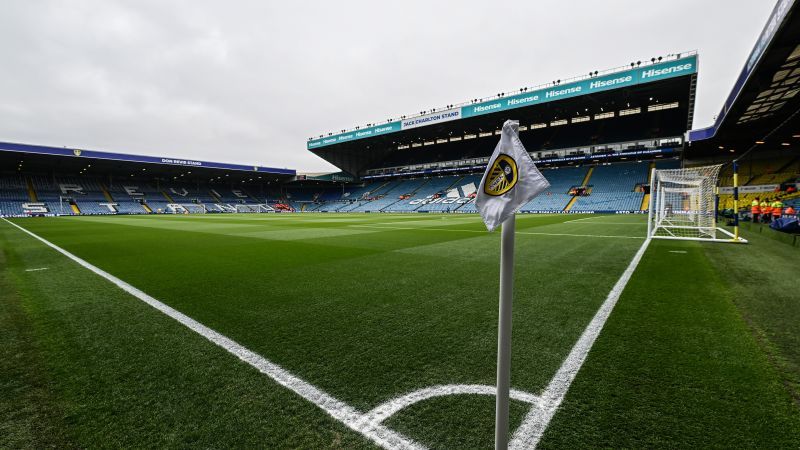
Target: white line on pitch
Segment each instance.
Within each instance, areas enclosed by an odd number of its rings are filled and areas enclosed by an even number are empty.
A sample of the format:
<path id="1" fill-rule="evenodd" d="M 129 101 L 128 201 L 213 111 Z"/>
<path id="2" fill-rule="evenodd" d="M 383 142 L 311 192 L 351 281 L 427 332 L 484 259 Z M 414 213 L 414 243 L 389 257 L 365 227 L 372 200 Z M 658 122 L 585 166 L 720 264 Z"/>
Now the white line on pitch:
<path id="1" fill-rule="evenodd" d="M 487 231 L 479 230 L 453 229 L 447 228 L 415 227 L 374 226 L 370 225 L 347 225 L 351 227 L 369 228 L 380 229 L 413 230 L 457 232 L 463 232 L 489 234 Z M 635 239 L 645 239 L 644 237 L 634 236 L 612 235 L 577 234 L 563 233 L 528 232 L 525 231 L 517 231 L 516 234 L 531 235 L 556 236 L 579 237 L 610 238 Z"/>
<path id="2" fill-rule="evenodd" d="M 365 414 L 365 420 L 376 425 L 381 423 L 401 410 L 418 402 L 432 398 L 453 395 L 489 395 L 494 396 L 497 392 L 496 386 L 482 385 L 474 385 L 459 384 L 455 385 L 441 385 L 433 386 L 421 389 L 390 400 L 376 407 Z M 539 402 L 539 397 L 532 394 L 514 389 L 510 389 L 510 398 L 514 400 L 530 404 L 535 407 Z"/>
<path id="3" fill-rule="evenodd" d="M 8 223 L 67 257 L 87 269 L 115 285 L 121 289 L 173 319 L 250 365 L 280 384 L 317 406 L 329 415 L 354 430 L 362 434 L 377 444 L 388 449 L 420 449 L 425 448 L 412 440 L 379 424 L 366 420 L 366 415 L 289 372 L 276 364 L 227 337 L 150 296 L 137 288 L 78 257 L 20 226 L 3 218 Z"/>
<path id="4" fill-rule="evenodd" d="M 597 217 L 587 217 L 585 218 L 575 219 L 563 222 L 564 223 L 568 223 L 579 222 L 588 220 L 597 219 Z"/>
<path id="5" fill-rule="evenodd" d="M 26 269 L 25 272 L 29 272 L 42 271 L 47 270 L 50 268 L 44 267 L 40 268 L 38 268 Z"/>
<path id="6" fill-rule="evenodd" d="M 573 348 L 542 394 L 539 407 L 532 407 L 523 420 L 522 424 L 514 432 L 510 448 L 515 449 L 531 449 L 537 446 L 551 420 L 564 398 L 598 336 L 648 247 L 651 239 L 646 239 L 632 259 L 628 266 L 610 292 L 602 305 L 586 328 Z"/>
<path id="7" fill-rule="evenodd" d="M 590 224 L 599 225 L 629 225 L 644 226 L 648 225 L 646 223 L 624 222 L 590 222 Z M 565 224 L 576 223 L 576 221 L 568 221 L 566 222 L 562 222 Z M 584 225 L 586 224 L 581 224 Z"/>

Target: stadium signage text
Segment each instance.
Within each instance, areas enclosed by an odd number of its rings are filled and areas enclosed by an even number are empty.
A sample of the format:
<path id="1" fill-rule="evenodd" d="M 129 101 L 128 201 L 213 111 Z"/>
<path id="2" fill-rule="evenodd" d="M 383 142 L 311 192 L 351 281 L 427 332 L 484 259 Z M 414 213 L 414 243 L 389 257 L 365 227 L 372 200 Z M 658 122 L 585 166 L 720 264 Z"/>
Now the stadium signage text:
<path id="1" fill-rule="evenodd" d="M 185 160 L 168 158 L 161 158 L 161 162 L 165 164 L 181 165 L 190 166 L 202 166 L 203 164 L 202 162 L 198 161 Z"/>
<path id="2" fill-rule="evenodd" d="M 738 193 L 756 193 L 775 192 L 780 189 L 780 185 L 776 184 L 772 184 L 768 185 L 742 186 L 738 187 Z M 718 191 L 722 194 L 733 194 L 734 192 L 733 187 L 720 187 Z"/>
<path id="3" fill-rule="evenodd" d="M 461 109 L 452 109 L 449 110 L 405 120 L 403 120 L 401 125 L 402 129 L 410 129 L 434 123 L 446 122 L 449 121 L 459 119 L 461 115 Z"/>
<path id="4" fill-rule="evenodd" d="M 464 204 L 468 203 L 474 199 L 463 197 L 442 197 L 434 198 L 433 196 L 429 196 L 423 199 L 418 199 L 412 200 L 407 203 L 410 205 L 418 205 L 439 204 L 437 203 L 446 204 Z"/>
<path id="5" fill-rule="evenodd" d="M 594 78 L 590 78 L 498 99 L 478 103 L 423 116 L 393 122 L 383 125 L 312 140 L 308 142 L 307 148 L 311 149 L 369 137 L 448 121 L 477 116 L 569 98 L 671 78 L 697 73 L 697 54 L 680 59 L 622 71 Z"/>
<path id="6" fill-rule="evenodd" d="M 661 76 L 691 70 L 693 66 L 691 63 L 687 63 L 687 64 L 660 69 L 650 69 L 642 72 L 641 77 L 643 79 Z"/>
<path id="7" fill-rule="evenodd" d="M 614 78 L 606 80 L 594 81 L 590 83 L 590 89 L 595 89 L 617 85 L 622 84 L 626 84 L 630 83 L 633 79 L 632 75 L 627 75 L 623 77 Z"/>

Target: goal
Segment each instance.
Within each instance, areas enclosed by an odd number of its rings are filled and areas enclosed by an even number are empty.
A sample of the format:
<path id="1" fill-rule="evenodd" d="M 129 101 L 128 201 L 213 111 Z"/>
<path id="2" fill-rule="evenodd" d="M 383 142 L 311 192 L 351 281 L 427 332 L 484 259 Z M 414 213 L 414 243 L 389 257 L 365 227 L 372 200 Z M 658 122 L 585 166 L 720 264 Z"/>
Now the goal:
<path id="1" fill-rule="evenodd" d="M 655 239 L 670 239 L 725 242 L 748 242 L 725 229 L 717 226 L 716 201 L 716 189 L 721 165 L 677 169 L 652 170 L 651 174 L 649 208 L 648 236 Z"/>
<path id="2" fill-rule="evenodd" d="M 237 213 L 261 213 L 274 212 L 273 208 L 266 204 L 234 204 Z"/>

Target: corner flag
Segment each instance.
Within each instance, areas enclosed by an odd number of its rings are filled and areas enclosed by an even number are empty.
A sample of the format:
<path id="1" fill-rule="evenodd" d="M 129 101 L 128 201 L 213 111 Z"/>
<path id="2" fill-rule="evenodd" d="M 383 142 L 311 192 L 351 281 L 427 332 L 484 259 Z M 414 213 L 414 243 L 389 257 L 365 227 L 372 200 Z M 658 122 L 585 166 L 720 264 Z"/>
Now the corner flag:
<path id="1" fill-rule="evenodd" d="M 515 214 L 518 209 L 551 185 L 539 171 L 518 137 L 518 121 L 507 120 L 503 126 L 500 141 L 497 145 L 484 174 L 476 200 L 476 205 L 489 231 L 493 231 L 502 222 L 498 336 L 495 450 L 506 450 L 508 446 L 509 398 L 510 392 L 510 368 L 514 257 Z"/>
<path id="2" fill-rule="evenodd" d="M 476 206 L 489 231 L 493 231 L 497 226 L 515 213 L 517 209 L 535 197 L 550 186 L 549 182 L 542 175 L 525 149 L 518 136 L 518 121 L 507 120 L 503 126 L 500 140 L 496 147 L 484 174 L 476 200 Z"/>

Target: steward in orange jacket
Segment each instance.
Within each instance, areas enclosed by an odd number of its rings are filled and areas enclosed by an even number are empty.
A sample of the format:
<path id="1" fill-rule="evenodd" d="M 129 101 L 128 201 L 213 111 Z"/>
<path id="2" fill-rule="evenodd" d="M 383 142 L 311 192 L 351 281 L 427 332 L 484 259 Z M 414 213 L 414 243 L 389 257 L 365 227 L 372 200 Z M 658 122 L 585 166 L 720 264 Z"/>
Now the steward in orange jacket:
<path id="1" fill-rule="evenodd" d="M 772 208 L 772 212 L 773 218 L 777 219 L 778 218 L 782 216 L 783 210 L 783 204 L 780 199 L 774 199 L 776 200 L 771 203 Z"/>
<path id="2" fill-rule="evenodd" d="M 752 222 L 756 223 L 757 222 L 759 221 L 760 209 L 760 200 L 757 196 L 751 203 L 751 208 Z"/>

